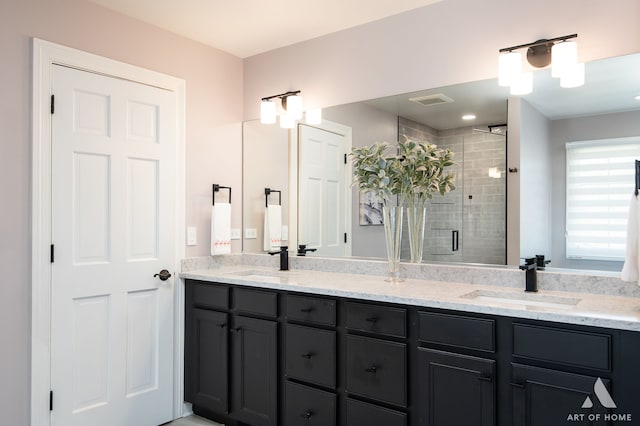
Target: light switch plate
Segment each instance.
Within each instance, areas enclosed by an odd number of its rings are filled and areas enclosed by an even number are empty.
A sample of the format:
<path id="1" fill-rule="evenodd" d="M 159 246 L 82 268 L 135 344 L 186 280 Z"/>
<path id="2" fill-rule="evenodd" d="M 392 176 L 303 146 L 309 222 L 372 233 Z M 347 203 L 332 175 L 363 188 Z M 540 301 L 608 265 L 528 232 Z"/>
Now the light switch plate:
<path id="1" fill-rule="evenodd" d="M 245 238 L 248 239 L 256 239 L 257 237 L 257 229 L 253 228 L 246 228 L 245 231 Z"/>
<path id="2" fill-rule="evenodd" d="M 187 246 L 193 246 L 197 245 L 197 238 L 196 227 L 192 226 L 188 226 L 190 227 L 187 227 Z"/>
<path id="3" fill-rule="evenodd" d="M 231 239 L 233 240 L 237 240 L 241 239 L 241 230 L 237 228 L 232 228 L 231 231 Z"/>

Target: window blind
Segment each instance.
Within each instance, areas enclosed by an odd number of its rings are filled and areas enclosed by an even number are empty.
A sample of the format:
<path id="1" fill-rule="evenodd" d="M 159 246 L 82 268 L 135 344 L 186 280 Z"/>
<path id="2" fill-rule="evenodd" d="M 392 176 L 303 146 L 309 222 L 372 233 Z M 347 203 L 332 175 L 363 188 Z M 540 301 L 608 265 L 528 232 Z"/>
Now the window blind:
<path id="1" fill-rule="evenodd" d="M 640 137 L 634 138 L 612 139 L 583 142 L 571 142 L 566 144 L 566 257 L 570 259 L 581 259 L 623 261 L 625 257 L 627 220 L 630 198 L 635 188 L 635 160 L 640 158 Z"/>

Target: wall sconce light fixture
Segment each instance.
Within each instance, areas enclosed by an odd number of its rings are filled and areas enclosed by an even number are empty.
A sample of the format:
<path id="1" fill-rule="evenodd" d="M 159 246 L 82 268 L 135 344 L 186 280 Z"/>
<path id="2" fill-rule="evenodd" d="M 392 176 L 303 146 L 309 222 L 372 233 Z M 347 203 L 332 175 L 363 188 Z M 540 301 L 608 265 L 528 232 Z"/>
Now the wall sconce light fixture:
<path id="1" fill-rule="evenodd" d="M 275 99 L 279 99 L 284 113 L 280 115 L 280 126 L 283 128 L 294 128 L 296 120 L 300 119 L 305 115 L 303 107 L 303 102 L 300 89 L 262 98 L 261 103 L 261 112 L 260 119 L 262 124 L 274 124 L 277 119 L 277 107 Z M 306 111 L 306 120 L 307 124 L 320 124 L 322 119 L 321 109 L 314 109 Z"/>
<path id="2" fill-rule="evenodd" d="M 527 48 L 527 60 L 530 65 L 537 68 L 543 68 L 551 64 L 553 77 L 560 79 L 560 86 L 566 88 L 583 86 L 585 78 L 584 63 L 577 63 L 577 45 L 575 41 L 568 41 L 577 38 L 577 34 L 573 34 L 549 39 L 544 39 L 531 43 L 499 49 L 499 86 L 509 86 L 512 95 L 525 95 L 532 92 L 532 85 L 533 77 L 531 72 L 522 72 L 522 54 L 516 50 Z"/>

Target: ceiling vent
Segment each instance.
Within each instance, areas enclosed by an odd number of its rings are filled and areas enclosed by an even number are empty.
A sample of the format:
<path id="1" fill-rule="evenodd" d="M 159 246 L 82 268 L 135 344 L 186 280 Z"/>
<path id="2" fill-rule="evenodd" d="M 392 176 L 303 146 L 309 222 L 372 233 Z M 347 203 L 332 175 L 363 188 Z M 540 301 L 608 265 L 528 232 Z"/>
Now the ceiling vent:
<path id="1" fill-rule="evenodd" d="M 420 104 L 424 106 L 437 105 L 435 104 L 450 103 L 455 101 L 444 94 L 434 94 L 425 96 L 410 98 L 409 101 L 415 102 Z"/>

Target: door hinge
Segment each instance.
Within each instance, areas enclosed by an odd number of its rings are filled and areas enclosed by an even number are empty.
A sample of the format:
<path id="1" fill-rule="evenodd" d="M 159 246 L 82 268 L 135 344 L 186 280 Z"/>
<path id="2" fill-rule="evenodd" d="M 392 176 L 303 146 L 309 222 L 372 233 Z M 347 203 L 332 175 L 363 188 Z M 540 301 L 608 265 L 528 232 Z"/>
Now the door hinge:
<path id="1" fill-rule="evenodd" d="M 55 245 L 51 244 L 50 249 L 50 262 L 53 263 L 54 263 L 54 246 Z"/>
<path id="2" fill-rule="evenodd" d="M 347 155 L 345 152 L 344 157 L 344 164 L 347 164 Z"/>
<path id="3" fill-rule="evenodd" d="M 50 108 L 51 114 L 54 114 L 55 110 L 55 97 L 52 93 L 51 97 L 51 101 Z"/>
<path id="4" fill-rule="evenodd" d="M 347 233 L 344 233 L 344 243 L 347 243 Z"/>
<path id="5" fill-rule="evenodd" d="M 54 410 L 53 409 L 53 392 L 51 389 L 49 398 L 50 406 L 50 411 Z"/>

